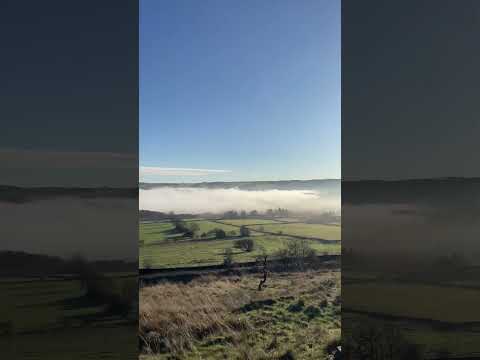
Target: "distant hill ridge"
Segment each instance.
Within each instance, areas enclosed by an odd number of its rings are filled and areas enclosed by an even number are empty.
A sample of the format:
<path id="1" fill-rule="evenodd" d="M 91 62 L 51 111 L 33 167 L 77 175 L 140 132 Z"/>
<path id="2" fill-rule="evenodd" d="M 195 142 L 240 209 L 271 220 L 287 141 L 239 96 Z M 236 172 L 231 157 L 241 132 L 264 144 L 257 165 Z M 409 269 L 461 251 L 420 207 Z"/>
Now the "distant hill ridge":
<path id="1" fill-rule="evenodd" d="M 19 203 L 23 203 L 36 200 L 42 200 L 63 197 L 92 198 L 136 198 L 138 195 L 138 188 L 121 188 L 99 187 L 32 187 L 21 187 L 5 185 L 0 185 L 0 201 Z"/>
<path id="2" fill-rule="evenodd" d="M 421 203 L 431 205 L 451 206 L 455 204 L 461 207 L 469 206 L 476 209 L 480 207 L 480 178 L 444 177 L 440 178 L 434 178 L 399 180 L 362 180 L 342 181 L 342 204 L 386 204 Z"/>
<path id="3" fill-rule="evenodd" d="M 140 189 L 145 190 L 168 187 L 173 188 L 187 188 L 222 189 L 230 189 L 237 188 L 241 190 L 271 190 L 275 189 L 280 190 L 312 190 L 323 189 L 340 190 L 340 179 L 322 179 L 318 180 L 291 180 L 269 181 L 249 181 L 227 182 L 211 182 L 189 183 L 149 183 L 141 182 L 139 185 Z"/>
<path id="4" fill-rule="evenodd" d="M 0 251 L 0 277 L 24 277 L 29 276 L 33 277 L 46 276 L 51 276 L 72 273 L 70 260 L 61 258 L 60 257 L 41 254 L 34 254 L 21 251 L 6 251 Z M 115 260 L 95 260 L 89 262 L 96 271 L 104 273 L 125 272 L 136 272 L 138 269 L 138 263 L 119 259 Z"/>

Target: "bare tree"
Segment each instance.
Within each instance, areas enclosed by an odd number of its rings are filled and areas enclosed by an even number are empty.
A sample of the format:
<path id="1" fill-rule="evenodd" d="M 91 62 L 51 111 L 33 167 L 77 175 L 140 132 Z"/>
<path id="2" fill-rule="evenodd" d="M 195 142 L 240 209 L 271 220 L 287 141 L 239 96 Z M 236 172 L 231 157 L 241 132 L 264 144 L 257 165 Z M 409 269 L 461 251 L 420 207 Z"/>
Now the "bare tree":
<path id="1" fill-rule="evenodd" d="M 263 276 L 259 283 L 258 287 L 258 291 L 260 291 L 264 288 L 263 287 L 267 280 L 268 272 L 268 256 L 265 251 L 264 253 L 263 251 L 262 255 L 259 256 L 258 260 L 260 260 L 261 264 L 261 270 L 263 274 Z"/>

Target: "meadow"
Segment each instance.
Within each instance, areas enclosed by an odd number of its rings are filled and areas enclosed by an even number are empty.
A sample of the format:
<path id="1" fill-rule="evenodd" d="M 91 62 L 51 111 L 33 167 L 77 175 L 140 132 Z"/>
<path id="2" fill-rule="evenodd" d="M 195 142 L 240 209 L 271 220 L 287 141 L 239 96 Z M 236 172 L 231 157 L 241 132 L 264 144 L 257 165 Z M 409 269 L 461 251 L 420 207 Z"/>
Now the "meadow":
<path id="1" fill-rule="evenodd" d="M 0 344 L 3 354 L 10 358 L 19 358 L 40 359 L 44 358 L 57 359 L 71 358 L 88 359 L 98 358 L 100 352 L 104 358 L 116 358 L 130 354 L 136 349 L 135 343 L 132 339 L 136 331 L 133 317 L 126 317 L 110 310 L 109 305 L 87 297 L 79 280 L 57 279 L 42 280 L 38 279 L 3 279 L 0 283 L 1 302 L 0 311 Z M 122 293 L 124 285 L 135 286 L 137 277 L 116 277 L 112 279 L 116 293 Z M 120 345 L 117 340 L 113 341 L 112 336 L 122 339 Z M 51 342 L 52 336 L 56 337 L 59 341 Z M 85 348 L 85 341 L 88 341 L 89 347 Z"/>
<path id="2" fill-rule="evenodd" d="M 453 323 L 480 322 L 480 310 L 478 303 L 480 296 L 480 290 L 467 288 L 411 283 L 368 283 L 364 284 L 352 284 L 345 287 L 345 298 L 348 302 L 344 304 L 348 309 L 368 312 L 373 308 L 378 313 L 401 317 L 439 321 Z"/>
<path id="3" fill-rule="evenodd" d="M 139 235 L 140 241 L 143 241 L 146 245 L 154 243 L 159 243 L 168 240 L 183 240 L 183 233 L 176 233 L 174 224 L 170 221 L 165 222 L 140 222 Z M 235 231 L 238 236 L 238 227 L 228 225 L 207 220 L 184 220 L 187 227 L 190 226 L 194 223 L 199 227 L 198 233 L 207 233 L 216 228 L 220 228 L 227 232 Z"/>
<path id="4" fill-rule="evenodd" d="M 343 319 L 347 319 L 347 324 L 372 324 L 377 327 L 390 326 L 399 330 L 412 344 L 416 344 L 422 353 L 423 358 L 432 359 L 448 356 L 457 356 L 464 357 L 480 355 L 477 351 L 480 338 L 480 311 L 478 307 L 478 299 L 480 299 L 480 290 L 478 283 L 467 286 L 453 284 L 450 280 L 443 282 L 414 282 L 387 280 L 383 282 L 381 274 L 372 273 L 362 274 L 348 274 L 344 280 L 343 293 Z"/>
<path id="5" fill-rule="evenodd" d="M 276 233 L 280 233 L 284 235 L 300 236 L 328 240 L 340 240 L 341 236 L 341 227 L 337 225 L 312 224 L 304 223 L 281 223 L 279 224 L 272 224 L 249 226 L 252 230 Z"/>
<path id="6" fill-rule="evenodd" d="M 226 224 L 230 224 L 238 226 L 247 225 L 260 225 L 276 223 L 281 223 L 281 221 L 274 219 L 222 219 L 221 222 Z"/>
<path id="7" fill-rule="evenodd" d="M 289 237 L 275 236 L 255 236 L 254 239 L 256 247 L 250 253 L 233 247 L 233 239 L 217 240 L 182 241 L 142 246 L 140 250 L 140 267 L 163 268 L 193 266 L 214 265 L 222 263 L 225 255 L 225 250 L 232 248 L 233 261 L 239 263 L 253 261 L 265 250 L 269 255 L 284 247 L 284 242 Z M 323 244 L 313 240 L 308 241 L 309 245 L 319 253 L 338 254 L 340 251 L 340 245 L 336 244 Z"/>
<path id="8" fill-rule="evenodd" d="M 272 234 L 262 232 L 262 226 L 266 232 L 268 227 L 278 225 L 247 225 L 251 224 L 271 224 L 276 221 L 273 219 L 248 219 L 192 220 L 183 222 L 188 227 L 195 223 L 198 228 L 194 237 L 185 237 L 183 233 L 176 232 L 175 227 L 172 221 L 158 222 L 141 222 L 139 231 L 140 237 L 139 252 L 140 268 L 166 268 L 211 265 L 222 264 L 226 250 L 231 249 L 234 262 L 239 263 L 253 261 L 262 253 L 272 254 L 285 247 L 285 242 L 291 238 L 286 234 L 278 234 L 279 229 L 273 227 L 276 233 Z M 299 223 L 285 225 L 279 222 L 280 229 L 291 231 L 292 235 L 309 237 L 313 235 L 334 240 L 340 240 L 340 228 L 336 226 Z M 305 239 L 309 246 L 319 254 L 339 254 L 341 248 L 339 242 L 325 243 L 311 239 Z M 252 251 L 245 251 L 234 247 L 236 240 L 240 239 L 240 227 L 246 225 L 250 230 L 250 235 L 242 238 L 251 238 L 255 244 Z M 218 240 L 212 232 L 215 228 L 225 230 L 226 237 Z M 202 238 L 200 234 L 206 234 Z"/>
<path id="9" fill-rule="evenodd" d="M 211 276 L 197 279 L 187 284 L 166 282 L 141 289 L 139 327 L 142 346 L 141 360 L 163 360 L 175 358 L 187 360 L 200 359 L 266 359 L 304 359 L 319 360 L 326 359 L 331 348 L 338 344 L 340 336 L 340 274 L 336 272 L 307 271 L 296 273 L 272 273 L 267 280 L 266 287 L 261 291 L 257 290 L 259 275 L 232 276 L 222 277 Z"/>

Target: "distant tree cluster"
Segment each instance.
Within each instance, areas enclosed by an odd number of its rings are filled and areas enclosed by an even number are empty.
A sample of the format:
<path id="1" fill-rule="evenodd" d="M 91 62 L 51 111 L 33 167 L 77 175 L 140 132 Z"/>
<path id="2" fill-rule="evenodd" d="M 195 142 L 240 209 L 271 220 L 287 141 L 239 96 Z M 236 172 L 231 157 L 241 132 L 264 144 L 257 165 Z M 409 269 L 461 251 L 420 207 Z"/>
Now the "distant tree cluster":
<path id="1" fill-rule="evenodd" d="M 223 217 L 226 218 L 233 219 L 240 218 L 238 219 L 251 218 L 256 218 L 260 216 L 273 217 L 288 217 L 289 213 L 288 209 L 280 208 L 275 209 L 268 209 L 262 216 L 257 210 L 253 210 L 249 212 L 242 210 L 241 211 L 231 210 L 224 212 Z"/>
<path id="2" fill-rule="evenodd" d="M 239 212 L 234 210 L 230 210 L 230 211 L 225 212 L 223 216 L 225 217 L 223 218 L 247 218 L 248 216 L 246 212 L 246 211 L 243 210 Z"/>
<path id="3" fill-rule="evenodd" d="M 216 228 L 212 231 L 214 231 L 215 237 L 215 238 L 219 239 L 223 239 L 226 238 L 226 233 L 223 229 L 219 228 Z"/>
<path id="4" fill-rule="evenodd" d="M 178 219 L 177 219 L 173 221 L 174 227 L 175 225 L 174 231 L 178 233 L 183 233 L 183 236 L 186 237 L 192 238 L 197 236 L 197 234 L 200 230 L 200 229 L 199 225 L 195 222 L 189 222 L 188 225 L 185 221 Z"/>
<path id="5" fill-rule="evenodd" d="M 205 233 L 205 232 L 201 234 L 201 238 L 205 238 L 213 236 L 214 237 L 217 239 L 225 239 L 227 236 L 226 231 L 220 228 L 215 228 L 211 230 L 209 230 L 209 231 Z"/>
<path id="6" fill-rule="evenodd" d="M 268 209 L 266 212 L 266 216 L 269 217 L 288 217 L 289 213 L 288 209 L 278 208 L 276 209 Z"/>
<path id="7" fill-rule="evenodd" d="M 320 214 L 314 215 L 310 215 L 306 221 L 308 223 L 324 224 L 335 223 L 340 223 L 341 219 L 341 216 L 333 211 L 328 211 Z"/>

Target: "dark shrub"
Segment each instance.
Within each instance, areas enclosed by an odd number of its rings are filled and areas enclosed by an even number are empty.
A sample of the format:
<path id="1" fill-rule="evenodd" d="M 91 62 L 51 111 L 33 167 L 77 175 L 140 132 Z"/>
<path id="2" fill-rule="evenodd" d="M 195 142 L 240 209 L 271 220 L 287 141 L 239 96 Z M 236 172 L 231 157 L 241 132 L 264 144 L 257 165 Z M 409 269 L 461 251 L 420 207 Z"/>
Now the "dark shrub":
<path id="1" fill-rule="evenodd" d="M 235 248 L 238 248 L 243 250 L 244 251 L 249 252 L 253 251 L 254 247 L 254 240 L 250 238 L 246 238 L 242 239 L 236 240 L 234 244 Z"/>
<path id="2" fill-rule="evenodd" d="M 304 314 L 310 319 L 312 319 L 320 315 L 321 314 L 321 310 L 318 307 L 310 305 L 304 310 Z"/>
<path id="3" fill-rule="evenodd" d="M 232 267 L 233 263 L 233 253 L 232 249 L 229 248 L 225 250 L 224 257 L 223 265 L 228 268 Z"/>
<path id="4" fill-rule="evenodd" d="M 294 360 L 296 359 L 295 356 L 291 350 L 288 350 L 282 355 L 277 359 L 280 360 Z"/>
<path id="5" fill-rule="evenodd" d="M 248 228 L 244 225 L 243 224 L 240 228 L 240 236 L 245 237 L 251 236 L 250 235 L 250 229 Z"/>
<path id="6" fill-rule="evenodd" d="M 226 233 L 223 229 L 217 228 L 215 230 L 214 228 L 215 237 L 218 239 L 225 239 L 226 237 Z"/>
<path id="7" fill-rule="evenodd" d="M 295 303 L 288 306 L 287 310 L 290 312 L 298 312 L 302 311 L 305 305 L 303 300 L 301 299 Z"/>

